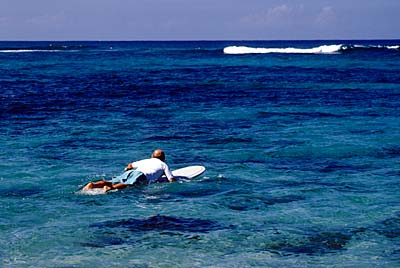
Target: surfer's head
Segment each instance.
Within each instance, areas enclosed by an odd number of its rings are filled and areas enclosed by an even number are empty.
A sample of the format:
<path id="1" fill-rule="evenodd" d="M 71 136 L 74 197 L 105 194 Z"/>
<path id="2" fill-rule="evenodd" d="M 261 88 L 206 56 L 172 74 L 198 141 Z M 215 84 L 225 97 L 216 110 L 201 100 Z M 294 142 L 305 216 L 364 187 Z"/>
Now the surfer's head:
<path id="1" fill-rule="evenodd" d="M 151 156 L 152 158 L 156 158 L 164 162 L 165 160 L 165 156 L 164 152 L 160 149 L 156 149 L 152 154 Z"/>

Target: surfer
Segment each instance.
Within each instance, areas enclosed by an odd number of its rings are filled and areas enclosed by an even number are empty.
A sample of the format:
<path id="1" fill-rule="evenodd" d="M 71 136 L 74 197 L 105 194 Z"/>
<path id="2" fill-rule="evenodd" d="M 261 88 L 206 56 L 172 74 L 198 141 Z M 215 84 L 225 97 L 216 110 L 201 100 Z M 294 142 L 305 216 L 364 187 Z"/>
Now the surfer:
<path id="1" fill-rule="evenodd" d="M 152 153 L 151 158 L 133 162 L 127 165 L 125 169 L 125 173 L 112 179 L 111 181 L 107 181 L 103 180 L 95 182 L 89 182 L 83 189 L 84 191 L 95 188 L 102 188 L 107 191 L 114 189 L 121 189 L 125 188 L 130 185 L 137 184 L 149 183 L 157 181 L 162 175 L 166 176 L 169 182 L 173 182 L 176 181 L 171 172 L 168 166 L 165 162 L 165 153 L 161 149 L 157 149 Z"/>

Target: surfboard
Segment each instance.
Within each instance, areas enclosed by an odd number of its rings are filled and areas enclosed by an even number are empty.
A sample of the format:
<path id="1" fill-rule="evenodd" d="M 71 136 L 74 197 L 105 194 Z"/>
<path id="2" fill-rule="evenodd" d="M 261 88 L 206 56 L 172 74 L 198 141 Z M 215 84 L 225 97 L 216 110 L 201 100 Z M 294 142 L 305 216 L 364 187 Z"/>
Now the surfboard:
<path id="1" fill-rule="evenodd" d="M 189 166 L 171 171 L 173 176 L 178 182 L 181 181 L 189 180 L 197 177 L 204 173 L 206 169 L 204 166 L 198 166 Z M 88 195 L 92 195 L 105 194 L 109 192 L 114 192 L 119 190 L 113 190 L 105 192 L 103 189 L 99 188 L 84 190 L 83 191 L 83 188 L 78 191 L 78 193 Z M 168 182 L 168 181 L 165 175 L 158 179 L 156 183 L 161 183 Z"/>
<path id="2" fill-rule="evenodd" d="M 206 168 L 203 166 L 189 166 L 187 167 L 186 167 L 178 169 L 171 171 L 174 178 L 178 180 L 189 180 L 199 176 L 205 172 Z M 166 176 L 164 175 L 157 181 L 160 182 L 166 182 L 167 180 Z"/>

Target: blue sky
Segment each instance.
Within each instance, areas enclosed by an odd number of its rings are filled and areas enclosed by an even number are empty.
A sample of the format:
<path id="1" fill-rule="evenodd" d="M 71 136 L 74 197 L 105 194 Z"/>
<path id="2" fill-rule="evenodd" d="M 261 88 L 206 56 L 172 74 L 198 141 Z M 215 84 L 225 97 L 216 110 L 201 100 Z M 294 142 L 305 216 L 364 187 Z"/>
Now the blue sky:
<path id="1" fill-rule="evenodd" d="M 238 40 L 327 39 L 400 39 L 400 0 L 293 0 L 289 1 L 263 0 L 67 0 L 0 0 L 0 40 L 228 40 Z"/>

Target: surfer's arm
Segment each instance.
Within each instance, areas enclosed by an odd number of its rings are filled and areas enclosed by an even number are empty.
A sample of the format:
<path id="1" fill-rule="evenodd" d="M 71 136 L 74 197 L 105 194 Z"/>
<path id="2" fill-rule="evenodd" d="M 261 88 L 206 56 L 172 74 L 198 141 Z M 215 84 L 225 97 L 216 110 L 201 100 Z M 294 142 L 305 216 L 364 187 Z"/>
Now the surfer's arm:
<path id="1" fill-rule="evenodd" d="M 175 182 L 176 180 L 173 176 L 168 166 L 166 164 L 164 167 L 164 172 L 169 182 Z"/>

